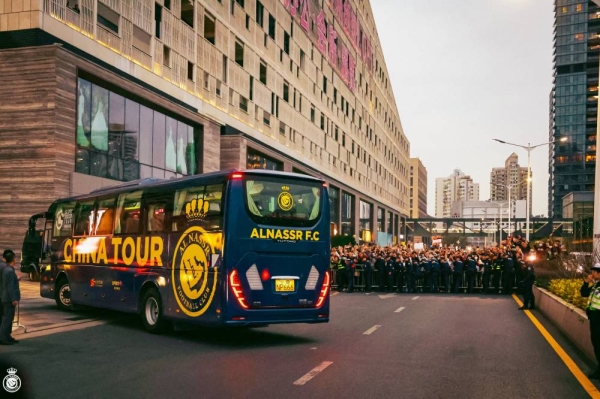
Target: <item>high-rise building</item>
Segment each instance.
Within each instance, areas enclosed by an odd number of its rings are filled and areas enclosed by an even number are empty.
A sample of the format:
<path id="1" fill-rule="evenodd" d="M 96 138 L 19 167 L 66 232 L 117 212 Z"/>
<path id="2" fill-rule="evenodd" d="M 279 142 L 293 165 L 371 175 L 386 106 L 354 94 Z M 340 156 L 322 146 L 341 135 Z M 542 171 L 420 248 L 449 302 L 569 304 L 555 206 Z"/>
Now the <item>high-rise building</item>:
<path id="1" fill-rule="evenodd" d="M 493 168 L 490 177 L 490 199 L 493 201 L 508 201 L 510 192 L 510 201 L 527 200 L 527 167 L 521 167 L 518 162 L 518 155 L 513 153 L 506 159 L 504 167 Z M 531 208 L 532 201 L 533 181 L 529 193 L 530 199 L 529 203 Z"/>
<path id="2" fill-rule="evenodd" d="M 555 17 L 554 38 L 554 73 L 553 86 L 550 97 L 550 141 L 556 141 L 555 145 L 550 145 L 549 182 L 549 216 L 558 218 L 562 217 L 562 207 L 563 197 L 571 192 L 594 191 L 596 147 L 596 131 L 598 107 L 598 70 L 600 46 L 600 1 L 554 0 Z M 557 142 L 564 138 L 568 139 L 564 142 Z"/>
<path id="3" fill-rule="evenodd" d="M 453 201 L 479 201 L 479 183 L 474 183 L 470 176 L 457 169 L 449 177 L 436 179 L 436 218 L 447 217 L 453 217 L 451 210 Z"/>
<path id="4" fill-rule="evenodd" d="M 403 131 L 369 1 L 183 0 L 31 0 L 2 2 L 0 17 L 0 182 L 6 195 L 0 195 L 3 217 L 0 226 L 0 243 L 20 249 L 20 232 L 26 232 L 29 215 L 45 211 L 54 198 L 83 193 L 104 186 L 147 177 L 169 178 L 224 169 L 264 168 L 309 174 L 325 179 L 330 190 L 332 234 L 344 234 L 388 243 L 398 241 L 401 219 L 409 214 L 409 142 Z"/>
<path id="5" fill-rule="evenodd" d="M 422 218 L 428 216 L 427 211 L 427 170 L 419 158 L 410 158 L 410 172 L 409 176 L 410 182 L 410 218 Z"/>

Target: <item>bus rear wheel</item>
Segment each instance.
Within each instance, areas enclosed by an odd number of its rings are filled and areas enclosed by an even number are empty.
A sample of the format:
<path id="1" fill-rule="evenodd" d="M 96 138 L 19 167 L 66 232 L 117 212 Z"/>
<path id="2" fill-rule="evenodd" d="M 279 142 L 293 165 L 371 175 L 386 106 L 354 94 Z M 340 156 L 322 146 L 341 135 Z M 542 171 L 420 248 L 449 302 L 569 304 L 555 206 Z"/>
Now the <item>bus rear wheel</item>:
<path id="1" fill-rule="evenodd" d="M 148 332 L 157 334 L 165 332 L 167 330 L 169 323 L 164 319 L 162 301 L 159 292 L 153 288 L 146 291 L 143 297 L 142 302 L 141 316 L 143 321 L 144 327 Z"/>
<path id="2" fill-rule="evenodd" d="M 55 296 L 55 300 L 57 305 L 59 309 L 69 311 L 73 309 L 71 301 L 71 291 L 69 281 L 65 278 L 63 278 L 58 281 L 56 285 Z"/>

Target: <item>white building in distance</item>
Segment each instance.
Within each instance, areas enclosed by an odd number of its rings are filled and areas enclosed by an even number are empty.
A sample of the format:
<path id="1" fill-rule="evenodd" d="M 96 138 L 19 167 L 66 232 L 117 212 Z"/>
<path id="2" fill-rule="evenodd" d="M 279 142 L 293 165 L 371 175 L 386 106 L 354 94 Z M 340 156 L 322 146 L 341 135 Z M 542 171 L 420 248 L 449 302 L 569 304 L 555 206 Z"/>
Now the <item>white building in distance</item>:
<path id="1" fill-rule="evenodd" d="M 479 201 L 479 184 L 473 182 L 472 178 L 456 168 L 450 177 L 436 179 L 436 211 L 435 215 L 437 218 L 446 217 L 452 217 L 451 207 L 454 201 Z"/>

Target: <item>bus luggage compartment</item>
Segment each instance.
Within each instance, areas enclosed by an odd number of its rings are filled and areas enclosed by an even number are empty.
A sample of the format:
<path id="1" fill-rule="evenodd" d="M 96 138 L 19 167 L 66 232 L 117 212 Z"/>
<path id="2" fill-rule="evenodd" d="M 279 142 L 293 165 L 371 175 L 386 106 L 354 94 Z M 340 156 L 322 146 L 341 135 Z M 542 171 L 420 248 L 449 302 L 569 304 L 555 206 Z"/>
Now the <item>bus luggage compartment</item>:
<path id="1" fill-rule="evenodd" d="M 324 270 L 323 265 L 319 267 L 318 262 L 322 262 L 322 258 L 317 255 L 300 255 L 296 256 L 251 253 L 246 254 L 233 269 L 237 270 L 238 275 L 249 309 L 287 308 L 313 308 L 317 302 L 320 290 L 323 283 L 324 272 L 319 273 L 319 269 Z"/>

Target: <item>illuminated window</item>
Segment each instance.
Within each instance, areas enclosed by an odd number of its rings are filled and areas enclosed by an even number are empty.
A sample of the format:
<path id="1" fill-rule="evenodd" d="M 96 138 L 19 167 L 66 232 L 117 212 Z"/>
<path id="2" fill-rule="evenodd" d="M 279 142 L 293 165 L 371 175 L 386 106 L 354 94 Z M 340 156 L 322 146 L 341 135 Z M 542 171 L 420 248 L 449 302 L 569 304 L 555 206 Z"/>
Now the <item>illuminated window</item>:
<path id="1" fill-rule="evenodd" d="M 583 4 L 577 4 L 576 6 L 576 10 L 577 12 L 581 12 L 583 8 L 582 5 Z"/>

